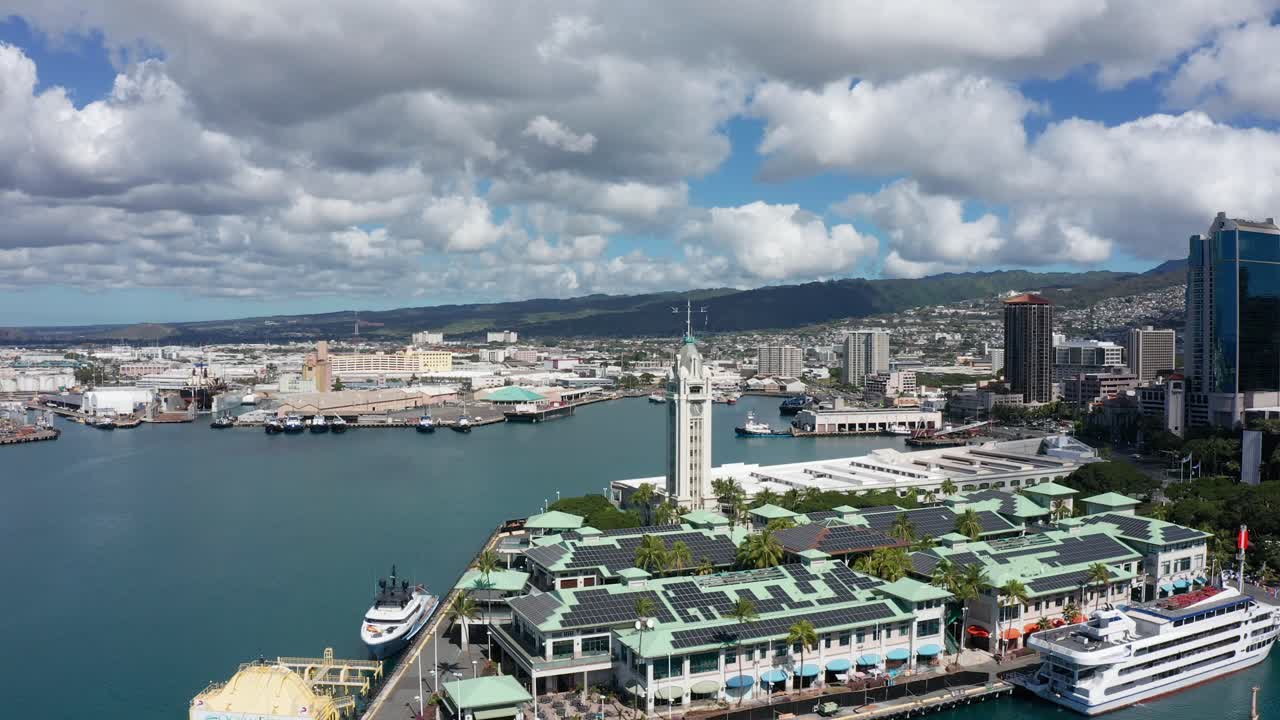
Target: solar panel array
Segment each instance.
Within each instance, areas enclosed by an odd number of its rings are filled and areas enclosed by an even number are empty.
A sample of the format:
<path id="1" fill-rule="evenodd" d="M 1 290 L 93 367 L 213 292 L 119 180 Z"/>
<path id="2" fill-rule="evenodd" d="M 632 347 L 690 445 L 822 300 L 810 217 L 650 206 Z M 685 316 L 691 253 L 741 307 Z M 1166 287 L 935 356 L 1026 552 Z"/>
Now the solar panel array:
<path id="1" fill-rule="evenodd" d="M 988 489 L 966 494 L 966 498 L 972 502 L 979 502 L 991 500 L 998 500 L 1000 504 L 997 509 L 998 513 L 1009 515 L 1016 513 L 1018 507 L 1017 496 L 1010 493 L 995 489 Z"/>
<path id="2" fill-rule="evenodd" d="M 827 526 L 815 524 L 809 524 L 778 531 L 775 535 L 789 552 L 798 552 L 809 549 L 815 549 L 834 555 L 846 554 L 853 552 L 900 545 L 898 541 L 888 537 L 882 532 L 872 529 L 842 524 Z"/>
<path id="3" fill-rule="evenodd" d="M 604 588 L 580 591 L 573 594 L 574 606 L 562 617 L 561 628 L 609 626 L 636 620 L 635 604 L 640 597 L 647 597 L 653 601 L 655 609 L 654 616 L 659 622 L 673 622 L 675 618 L 660 599 L 657 593 L 651 590 L 645 590 L 633 592 L 613 593 Z"/>
<path id="4" fill-rule="evenodd" d="M 678 524 L 671 524 L 667 525 L 651 526 L 641 528 L 617 528 L 602 531 L 601 535 L 607 537 L 616 537 L 621 536 L 634 535 L 638 537 L 644 534 L 655 534 L 679 531 L 683 527 Z"/>
<path id="5" fill-rule="evenodd" d="M 823 511 L 819 511 L 811 512 L 806 514 L 808 518 L 811 522 L 816 522 L 822 520 L 833 518 L 842 516 L 841 514 L 832 510 L 827 510 Z"/>
<path id="6" fill-rule="evenodd" d="M 572 555 L 566 563 L 566 569 L 588 569 L 602 566 L 611 572 L 635 566 L 636 551 L 643 540 L 643 535 L 617 538 L 616 544 L 589 545 L 581 543 L 572 547 Z M 737 548 L 726 535 L 707 535 L 701 532 L 691 531 L 660 536 L 668 549 L 681 540 L 689 547 L 692 563 L 699 564 L 705 558 L 714 566 L 730 565 L 735 561 Z"/>
<path id="7" fill-rule="evenodd" d="M 536 592 L 528 595 L 511 598 L 508 602 L 511 608 L 534 624 L 539 625 L 549 619 L 562 604 L 551 594 Z"/>
<path id="8" fill-rule="evenodd" d="M 713 576 L 701 578 L 698 581 L 701 587 L 726 587 L 748 583 L 784 579 L 787 575 L 782 565 L 768 568 L 730 573 L 731 574 Z M 786 566 L 789 570 L 797 566 Z"/>
<path id="9" fill-rule="evenodd" d="M 1141 517 L 1113 514 L 1109 513 L 1100 515 L 1084 517 L 1083 522 L 1087 524 L 1109 524 L 1117 528 L 1119 532 L 1125 536 L 1141 540 L 1152 540 L 1150 521 Z"/>
<path id="10" fill-rule="evenodd" d="M 677 631 L 672 634 L 672 646 L 677 649 L 760 639 L 785 635 L 793 624 L 801 620 L 808 620 L 819 630 L 874 622 L 892 617 L 896 614 L 885 602 L 764 619 L 739 626 L 726 626 L 710 628 L 698 628 Z"/>
<path id="11" fill-rule="evenodd" d="M 1038 579 L 1027 584 L 1033 593 L 1040 593 L 1071 588 L 1075 588 L 1094 584 L 1089 581 L 1089 574 L 1086 569 L 1074 572 Z"/>
<path id="12" fill-rule="evenodd" d="M 1178 541 L 1195 539 L 1203 537 L 1204 533 L 1200 531 L 1180 526 L 1164 527 L 1163 536 L 1166 541 Z"/>
<path id="13" fill-rule="evenodd" d="M 1079 537 L 1068 537 L 1053 545 L 1042 545 L 1007 551 L 992 553 L 992 557 L 1002 560 L 1019 556 L 1035 554 L 1044 555 L 1042 562 L 1055 567 L 1089 563 L 1107 560 L 1134 554 L 1129 547 L 1106 535 L 1100 534 L 1092 534 Z"/>
<path id="14" fill-rule="evenodd" d="M 953 532 L 955 528 L 957 515 L 952 509 L 944 507 L 928 507 L 908 510 L 893 510 L 868 514 L 864 513 L 870 527 L 887 535 L 898 516 L 905 512 L 915 528 L 915 532 L 918 537 L 928 536 L 937 537 Z M 979 511 L 977 514 L 983 533 L 1012 529 L 1012 525 L 992 511 Z"/>
<path id="15" fill-rule="evenodd" d="M 564 546 L 558 545 L 546 545 L 548 546 L 535 547 L 528 549 L 524 554 L 532 561 L 544 567 L 549 567 L 553 565 L 568 552 Z"/>

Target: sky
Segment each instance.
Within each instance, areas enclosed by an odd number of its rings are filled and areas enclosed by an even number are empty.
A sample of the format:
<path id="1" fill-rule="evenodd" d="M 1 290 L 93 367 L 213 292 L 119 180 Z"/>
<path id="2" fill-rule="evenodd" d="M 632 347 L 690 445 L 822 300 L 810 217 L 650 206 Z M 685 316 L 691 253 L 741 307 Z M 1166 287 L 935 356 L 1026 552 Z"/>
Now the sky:
<path id="1" fill-rule="evenodd" d="M 497 0 L 391 1 L 3 0 L 0 17 L 0 326 L 151 322 L 713 287 L 748 287 L 850 277 L 914 277 L 971 270 L 1143 270 L 1186 253 L 1187 236 L 1204 231 L 1217 210 L 1246 219 L 1280 216 L 1280 0 L 1080 0 L 1059 2 L 898 0 L 511 3 Z"/>

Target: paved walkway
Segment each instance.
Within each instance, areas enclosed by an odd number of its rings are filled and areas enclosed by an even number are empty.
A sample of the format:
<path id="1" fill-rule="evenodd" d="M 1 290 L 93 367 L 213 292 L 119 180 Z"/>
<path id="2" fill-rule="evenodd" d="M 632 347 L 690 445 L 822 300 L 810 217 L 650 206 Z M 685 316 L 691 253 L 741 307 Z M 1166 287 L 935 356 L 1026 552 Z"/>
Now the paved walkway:
<path id="1" fill-rule="evenodd" d="M 457 644 L 457 631 L 447 617 L 447 610 L 442 609 L 437 622 L 427 629 L 436 632 L 422 644 L 420 652 L 403 659 L 381 693 L 384 697 L 374 712 L 366 714 L 366 718 L 373 720 L 397 720 L 416 717 L 419 707 L 419 679 L 421 675 L 421 703 L 424 708 L 432 694 L 438 690 L 438 684 L 456 680 L 459 676 L 470 679 L 474 673 L 482 673 L 485 660 L 483 643 L 470 643 L 465 651 Z M 474 637 L 482 635 L 483 628 L 474 628 L 470 634 Z"/>

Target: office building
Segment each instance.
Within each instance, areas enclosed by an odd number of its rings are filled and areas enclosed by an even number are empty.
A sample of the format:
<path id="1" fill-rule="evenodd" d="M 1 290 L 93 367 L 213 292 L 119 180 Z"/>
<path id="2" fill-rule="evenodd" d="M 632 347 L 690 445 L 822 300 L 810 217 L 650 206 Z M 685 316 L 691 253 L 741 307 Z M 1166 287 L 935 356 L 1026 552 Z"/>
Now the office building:
<path id="1" fill-rule="evenodd" d="M 757 349 L 757 375 L 768 377 L 798 377 L 804 370 L 803 352 L 800 348 L 792 346 L 762 346 Z"/>
<path id="2" fill-rule="evenodd" d="M 1185 379 L 1182 374 L 1174 373 L 1161 382 L 1148 384 L 1138 387 L 1136 393 L 1141 415 L 1159 418 L 1165 429 L 1179 436 L 1183 435 L 1186 420 L 1185 403 Z"/>
<path id="3" fill-rule="evenodd" d="M 864 398 L 869 401 L 876 402 L 884 399 L 907 395 L 913 395 L 917 394 L 916 372 L 912 370 L 903 370 L 865 376 L 864 382 Z"/>
<path id="4" fill-rule="evenodd" d="M 878 330 L 867 330 L 853 332 L 844 339 L 844 351 L 843 376 L 845 383 L 857 386 L 862 386 L 866 375 L 890 372 L 890 362 L 889 333 Z"/>
<path id="5" fill-rule="evenodd" d="M 1110 373 L 1115 369 L 1125 367 L 1123 347 L 1113 342 L 1092 340 L 1072 339 L 1054 345 L 1054 382 L 1060 382 L 1083 374 Z"/>
<path id="6" fill-rule="evenodd" d="M 987 359 L 990 364 L 992 373 L 997 376 L 1004 370 L 1005 364 L 1005 353 L 1003 348 L 990 348 L 987 353 Z"/>
<path id="7" fill-rule="evenodd" d="M 1189 244 L 1184 361 L 1188 384 L 1188 424 L 1233 427 L 1241 422 L 1246 409 L 1280 404 L 1280 301 L 1280 229 L 1271 217 L 1261 222 L 1228 218 L 1220 211 L 1206 234 L 1191 237 Z"/>
<path id="8" fill-rule="evenodd" d="M 444 342 L 444 336 L 443 332 L 423 331 L 421 332 L 416 332 L 412 334 L 412 344 L 416 346 L 436 345 Z"/>
<path id="9" fill-rule="evenodd" d="M 518 333 L 514 331 L 500 331 L 498 332 L 488 332 L 486 336 L 486 342 L 493 343 L 514 344 L 518 342 Z"/>
<path id="10" fill-rule="evenodd" d="M 1039 294 L 1025 293 L 1008 298 L 1004 304 L 1004 329 L 1005 375 L 1007 384 L 1014 393 L 1022 395 L 1024 403 L 1044 403 L 1052 401 L 1053 367 L 1053 307 L 1051 302 Z"/>
<path id="11" fill-rule="evenodd" d="M 1064 401 L 1072 405 L 1082 406 L 1107 398 L 1112 398 L 1136 389 L 1139 384 L 1137 377 L 1124 366 L 1112 368 L 1107 372 L 1084 373 L 1066 378 L 1062 381 Z"/>
<path id="12" fill-rule="evenodd" d="M 1175 331 L 1171 329 L 1155 329 L 1151 326 L 1128 330 L 1125 346 L 1125 362 L 1142 383 L 1153 382 L 1159 375 L 1171 372 L 1176 368 L 1175 349 Z"/>
<path id="13" fill-rule="evenodd" d="M 403 376 L 407 377 L 429 373 L 448 371 L 452 369 L 452 353 L 444 351 L 421 350 L 411 347 L 399 352 L 387 353 L 381 351 L 370 353 L 328 354 L 329 372 L 335 377 L 372 376 L 385 377 Z"/>

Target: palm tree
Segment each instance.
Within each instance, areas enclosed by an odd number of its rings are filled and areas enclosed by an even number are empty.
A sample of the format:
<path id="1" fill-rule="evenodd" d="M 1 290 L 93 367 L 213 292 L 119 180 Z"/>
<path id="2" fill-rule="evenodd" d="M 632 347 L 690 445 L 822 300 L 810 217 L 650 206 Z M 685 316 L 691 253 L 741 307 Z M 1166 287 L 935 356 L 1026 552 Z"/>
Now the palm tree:
<path id="1" fill-rule="evenodd" d="M 1068 623 L 1074 623 L 1077 616 L 1080 615 L 1080 610 L 1078 605 L 1074 602 L 1068 602 L 1064 608 L 1062 614 L 1064 621 Z"/>
<path id="2" fill-rule="evenodd" d="M 1015 606 L 1019 605 L 1026 606 L 1029 602 L 1028 588 L 1018 579 L 1009 579 L 999 588 L 998 597 L 998 608 Z M 1004 645 L 1003 633 L 1001 633 L 1000 646 Z M 997 615 L 997 630 L 1001 629 L 998 615 Z"/>
<path id="3" fill-rule="evenodd" d="M 1106 588 L 1110 580 L 1110 572 L 1106 565 L 1100 562 L 1095 562 L 1088 566 L 1087 573 L 1087 580 L 1098 587 L 1098 594 L 1095 600 L 1095 610 L 1097 610 Z"/>
<path id="4" fill-rule="evenodd" d="M 936 546 L 936 540 L 930 535 L 927 534 L 917 539 L 911 544 L 909 549 L 913 552 L 917 552 L 930 549 Z"/>
<path id="5" fill-rule="evenodd" d="M 646 534 L 642 539 L 635 552 L 635 562 L 636 566 L 651 572 L 662 569 L 666 566 L 668 553 L 665 543 L 661 538 Z"/>
<path id="6" fill-rule="evenodd" d="M 781 563 L 785 551 L 780 541 L 770 531 L 766 530 L 747 537 L 739 548 L 738 559 L 740 564 L 748 568 L 761 569 L 775 566 Z"/>
<path id="7" fill-rule="evenodd" d="M 673 524 L 679 516 L 679 507 L 670 501 L 657 505 L 654 515 L 654 523 L 659 526 Z"/>
<path id="8" fill-rule="evenodd" d="M 962 603 L 962 615 L 961 632 L 967 632 L 967 623 L 968 603 L 974 600 L 982 594 L 984 590 L 990 586 L 990 581 L 983 567 L 975 563 L 969 563 L 959 572 L 953 593 Z M 963 634 L 962 636 L 961 649 L 963 648 Z"/>
<path id="9" fill-rule="evenodd" d="M 816 648 L 818 641 L 816 630 L 809 620 L 801 620 L 791 625 L 788 631 L 787 642 L 791 646 L 800 645 L 800 667 L 796 674 L 796 690 L 803 689 L 804 653 L 806 648 Z"/>
<path id="10" fill-rule="evenodd" d="M 937 500 L 937 496 L 934 490 L 931 489 L 925 492 L 924 498 L 926 504 L 934 504 Z"/>
<path id="11" fill-rule="evenodd" d="M 903 548 L 878 548 L 871 553 L 858 558 L 853 565 L 855 569 L 891 582 L 905 577 L 911 567 L 909 557 Z"/>
<path id="12" fill-rule="evenodd" d="M 757 619 L 758 615 L 752 600 L 743 596 L 738 596 L 734 603 L 729 610 L 728 615 L 738 623 L 740 628 Z M 741 640 L 742 634 L 741 630 L 735 635 L 736 647 L 736 653 L 739 675 L 742 675 L 742 644 Z M 740 706 L 745 693 L 744 693 L 737 699 Z"/>
<path id="13" fill-rule="evenodd" d="M 653 598 L 647 595 L 638 595 L 634 601 L 633 608 L 636 619 L 636 625 L 639 634 L 637 648 L 637 654 L 643 667 L 646 664 L 642 653 L 644 632 L 648 629 L 648 622 L 656 612 L 657 606 Z M 639 693 L 633 693 L 633 711 L 638 712 L 637 704 Z"/>
<path id="14" fill-rule="evenodd" d="M 766 488 L 755 495 L 751 503 L 751 507 L 760 507 L 767 504 L 772 504 L 777 505 L 781 500 L 778 494 Z"/>
<path id="15" fill-rule="evenodd" d="M 906 512 L 902 512 L 897 515 L 892 524 L 888 533 L 890 537 L 897 539 L 906 544 L 911 543 L 915 538 L 916 527 Z"/>
<path id="16" fill-rule="evenodd" d="M 960 577 L 959 572 L 954 563 L 944 558 L 937 563 L 931 575 L 930 584 L 945 590 L 955 596 Z M 957 639 L 958 653 L 963 641 L 963 625 L 960 635 Z M 944 609 L 944 623 L 945 621 L 945 607 Z"/>
<path id="17" fill-rule="evenodd" d="M 941 483 L 939 489 L 944 496 L 950 496 L 955 494 L 958 489 L 955 483 L 949 478 L 947 478 Z"/>
<path id="18" fill-rule="evenodd" d="M 795 527 L 796 523 L 792 518 L 785 517 L 781 518 L 770 519 L 766 526 L 766 530 L 770 532 L 775 532 Z"/>
<path id="19" fill-rule="evenodd" d="M 701 558 L 697 571 L 697 575 L 710 575 L 715 572 L 715 568 L 710 559 L 705 556 Z"/>
<path id="20" fill-rule="evenodd" d="M 972 541 L 976 541 L 980 538 L 982 531 L 982 524 L 977 512 L 973 508 L 968 508 L 957 516 L 954 528 L 955 532 L 966 536 Z"/>
<path id="21" fill-rule="evenodd" d="M 451 616 L 455 623 L 460 623 L 461 646 L 465 650 L 469 641 L 468 621 L 476 618 L 479 614 L 479 608 L 477 602 L 471 595 L 469 591 L 463 591 L 456 596 L 450 610 Z"/>
<path id="22" fill-rule="evenodd" d="M 1036 623 L 1038 630 L 1046 630 L 1052 628 L 1052 621 L 1046 616 L 1042 616 Z"/>
<path id="23" fill-rule="evenodd" d="M 670 569 L 677 573 L 681 572 L 692 563 L 692 558 L 691 551 L 686 542 L 682 540 L 675 541 L 667 553 L 667 564 Z"/>
<path id="24" fill-rule="evenodd" d="M 1070 513 L 1070 509 L 1065 498 L 1057 498 L 1052 501 L 1051 508 L 1052 517 L 1055 521 L 1064 519 Z"/>
<path id="25" fill-rule="evenodd" d="M 473 567 L 481 573 L 481 577 L 477 579 L 475 587 L 492 588 L 490 574 L 501 566 L 498 554 L 491 549 L 485 549 L 477 558 Z M 491 638 L 489 613 L 485 612 L 484 616 L 486 640 L 489 655 L 491 658 Z"/>
<path id="26" fill-rule="evenodd" d="M 631 504 L 641 506 L 646 525 L 652 524 L 650 519 L 652 508 L 651 503 L 655 495 L 655 489 L 653 483 L 642 483 L 630 497 Z"/>

